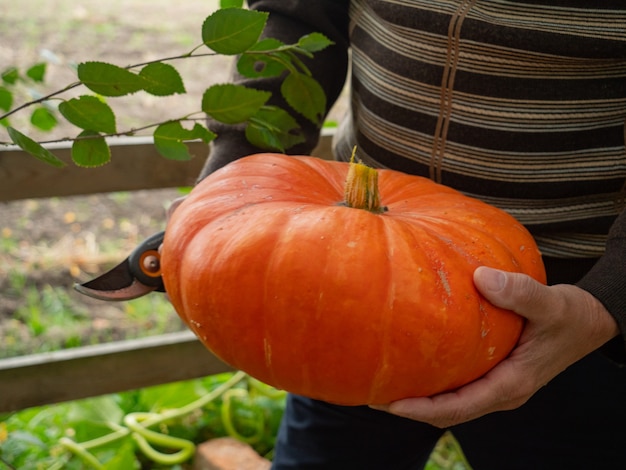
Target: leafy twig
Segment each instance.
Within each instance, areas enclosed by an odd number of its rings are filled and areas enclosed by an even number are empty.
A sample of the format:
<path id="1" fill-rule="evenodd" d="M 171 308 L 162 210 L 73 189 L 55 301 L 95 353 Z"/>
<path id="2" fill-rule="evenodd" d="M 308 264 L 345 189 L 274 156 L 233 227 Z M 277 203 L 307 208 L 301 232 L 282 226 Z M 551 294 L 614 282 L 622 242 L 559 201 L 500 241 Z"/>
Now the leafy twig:
<path id="1" fill-rule="evenodd" d="M 42 141 L 37 142 L 42 145 L 47 145 L 66 142 L 72 142 L 84 140 L 89 140 L 105 138 L 112 138 L 117 137 L 130 136 L 142 131 L 158 127 L 159 126 L 173 121 L 180 122 L 201 122 L 206 121 L 206 117 L 199 117 L 195 118 L 188 115 L 183 117 L 149 124 L 123 131 L 107 134 L 81 135 L 74 137 L 65 137 L 57 139 Z M 4 142 L 0 141 L 0 145 L 12 145 L 12 142 Z"/>
<path id="2" fill-rule="evenodd" d="M 31 106 L 45 102 L 56 96 L 78 87 L 84 84 L 80 81 L 77 81 L 59 90 L 50 93 L 37 99 L 27 102 L 11 110 L 0 116 L 0 121 L 9 117 L 18 112 Z"/>
<path id="3" fill-rule="evenodd" d="M 332 44 L 325 36 L 315 33 L 304 36 L 295 44 L 285 44 L 273 38 L 260 39 L 268 17 L 267 13 L 234 8 L 219 9 L 206 18 L 202 26 L 202 44 L 186 53 L 123 67 L 96 61 L 80 63 L 77 68 L 78 80 L 64 88 L 22 105 L 0 116 L 6 126 L 11 140 L 23 150 L 45 162 L 58 167 L 65 166 L 64 162 L 41 145 L 72 140 L 72 159 L 77 166 L 90 167 L 103 165 L 111 159 L 111 151 L 105 138 L 133 134 L 138 131 L 154 128 L 155 145 L 158 152 L 166 158 L 185 160 L 192 158 L 184 142 L 200 139 L 207 143 L 217 136 L 197 122 L 192 130 L 184 129 L 180 123 L 187 120 L 189 116 L 149 124 L 124 132 L 117 132 L 115 113 L 101 97 L 119 97 L 142 91 L 157 96 L 187 93 L 178 70 L 165 62 L 221 54 L 239 57 L 238 66 L 242 75 L 252 78 L 284 77 L 280 90 L 283 97 L 292 109 L 319 126 L 326 111 L 326 98 L 323 90 L 299 56 L 312 57 L 314 53 Z M 202 96 L 201 111 L 215 120 L 230 125 L 241 124 L 245 126 L 245 136 L 256 147 L 277 151 L 283 151 L 304 140 L 297 121 L 285 110 L 266 105 L 272 93 L 233 84 L 229 86 L 215 85 L 207 89 Z M 57 109 L 65 119 L 82 130 L 77 137 L 38 142 L 8 125 L 8 117 L 30 106 L 42 103 L 81 85 L 100 96 L 85 95 L 62 102 Z M 48 130 L 56 124 L 56 119 L 50 112 L 36 109 L 30 120 L 41 129 Z M 6 106 L 13 98 L 5 88 L 2 106 Z M 209 53 L 195 53 L 199 48 L 205 46 L 213 51 Z M 16 72 L 13 82 L 19 80 Z M 141 69 L 135 74 L 131 69 Z"/>

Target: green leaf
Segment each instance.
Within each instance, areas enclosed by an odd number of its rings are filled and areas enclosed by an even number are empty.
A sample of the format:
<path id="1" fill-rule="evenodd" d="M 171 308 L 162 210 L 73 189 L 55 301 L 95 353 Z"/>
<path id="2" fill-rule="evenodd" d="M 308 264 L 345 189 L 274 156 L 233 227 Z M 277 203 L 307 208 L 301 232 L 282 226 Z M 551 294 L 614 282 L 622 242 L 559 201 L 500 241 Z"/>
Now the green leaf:
<path id="1" fill-rule="evenodd" d="M 219 54 L 230 55 L 241 54 L 254 45 L 258 40 L 265 26 L 268 17 L 268 13 L 248 10 L 239 8 L 227 8 L 218 10 L 208 17 L 206 19 L 202 27 L 202 39 L 204 44 L 211 49 Z"/>
<path id="2" fill-rule="evenodd" d="M 4 70 L 1 75 L 2 81 L 8 84 L 13 85 L 16 83 L 19 78 L 19 72 L 17 68 L 15 67 L 11 67 Z"/>
<path id="3" fill-rule="evenodd" d="M 334 43 L 324 35 L 320 33 L 311 33 L 300 38 L 297 44 L 298 47 L 307 51 L 311 53 L 318 52 L 326 48 Z"/>
<path id="4" fill-rule="evenodd" d="M 8 127 L 7 130 L 12 141 L 23 150 L 33 156 L 46 163 L 59 168 L 65 166 L 65 163 L 41 145 L 15 129 L 16 128 Z"/>
<path id="5" fill-rule="evenodd" d="M 133 93 L 143 89 L 144 81 L 141 77 L 125 69 L 112 64 L 101 62 L 86 62 L 78 65 L 77 71 L 79 79 L 85 86 L 96 93 L 106 96 L 122 96 Z"/>
<path id="6" fill-rule="evenodd" d="M 116 129 L 115 114 L 109 106 L 95 96 L 84 95 L 77 98 L 73 98 L 67 101 L 62 102 L 59 106 L 59 112 L 71 123 L 82 129 L 109 134 L 116 134 Z"/>
<path id="7" fill-rule="evenodd" d="M 196 400 L 201 396 L 207 393 L 206 389 L 198 384 L 198 381 L 184 381 L 160 385 L 146 388 L 141 390 L 139 401 L 141 408 L 153 412 L 159 412 L 164 410 L 182 407 Z"/>
<path id="8" fill-rule="evenodd" d="M 284 52 L 264 53 L 264 51 L 275 50 L 285 45 L 280 41 L 272 38 L 268 38 L 260 41 L 247 51 L 241 55 L 237 62 L 237 68 L 239 73 L 244 76 L 252 78 L 261 77 L 269 77 L 278 76 L 286 70 L 286 64 L 291 62 L 290 56 Z"/>
<path id="9" fill-rule="evenodd" d="M 86 400 L 71 402 L 70 407 L 67 413 L 67 419 L 69 422 L 88 421 L 96 423 L 121 423 L 124 415 L 123 411 L 116 402 L 113 395 L 104 395 L 98 397 L 90 398 Z"/>
<path id="10" fill-rule="evenodd" d="M 13 93 L 6 88 L 0 86 L 0 109 L 5 110 L 3 111 L 8 111 L 11 109 L 13 102 Z"/>
<path id="11" fill-rule="evenodd" d="M 271 96 L 270 92 L 257 90 L 240 85 L 230 84 L 219 84 L 212 86 L 205 91 L 202 101 L 202 111 L 203 111 L 218 121 L 228 124 L 234 124 L 244 122 L 259 111 L 260 108 L 268 101 Z"/>
<path id="12" fill-rule="evenodd" d="M 43 82 L 44 80 L 46 69 L 46 63 L 39 63 L 32 66 L 26 71 L 26 75 L 34 81 L 37 82 Z"/>
<path id="13" fill-rule="evenodd" d="M 210 131 L 201 125 L 196 123 L 192 130 L 184 129 L 178 120 L 158 125 L 154 133 L 154 141 L 157 151 L 166 158 L 174 160 L 184 161 L 192 158 L 187 146 L 183 143 L 187 141 L 199 139 L 207 143 L 216 138 L 215 134 Z"/>
<path id="14" fill-rule="evenodd" d="M 90 440 L 101 436 L 107 434 L 111 431 L 110 423 L 121 424 L 124 415 L 123 411 L 117 403 L 113 395 L 102 396 L 71 402 L 62 421 L 64 427 L 71 427 L 74 432 L 74 439 L 80 442 Z"/>
<path id="15" fill-rule="evenodd" d="M 116 448 L 115 454 L 113 458 L 105 463 L 102 470 L 136 470 L 140 467 L 135 456 L 135 446 L 132 440 L 127 439 L 124 444 Z"/>
<path id="16" fill-rule="evenodd" d="M 235 7 L 239 8 L 243 7 L 243 0 L 220 0 L 220 8 L 226 8 Z"/>
<path id="17" fill-rule="evenodd" d="M 166 96 L 174 94 L 182 94 L 186 92 L 182 79 L 176 68 L 168 64 L 157 62 L 145 66 L 138 75 L 145 80 L 143 88 L 146 92 L 156 96 Z"/>
<path id="18" fill-rule="evenodd" d="M 250 120 L 245 132 L 247 140 L 259 148 L 270 150 L 275 150 L 283 152 L 294 145 L 306 141 L 296 120 L 288 113 L 284 110 L 280 108 L 272 106 L 265 106 Z"/>
<path id="19" fill-rule="evenodd" d="M 291 107 L 317 125 L 321 125 L 324 116 L 326 111 L 326 96 L 320 84 L 313 78 L 300 73 L 292 73 L 286 77 L 281 86 L 281 93 Z"/>
<path id="20" fill-rule="evenodd" d="M 285 152 L 285 148 L 282 144 L 278 136 L 270 130 L 262 126 L 252 125 L 248 125 L 245 130 L 245 135 L 247 140 L 256 147 L 266 150 L 277 151 L 283 153 Z"/>
<path id="21" fill-rule="evenodd" d="M 194 140 L 200 138 L 204 143 L 208 143 L 212 141 L 217 137 L 216 134 L 211 131 L 205 127 L 199 124 L 195 124 L 192 130 L 192 139 Z"/>
<path id="22" fill-rule="evenodd" d="M 105 139 L 99 133 L 89 130 L 85 130 L 79 134 L 78 138 L 73 142 L 71 154 L 72 159 L 76 165 L 80 167 L 91 168 L 102 166 L 110 161 L 111 155 L 110 149 Z"/>
<path id="23" fill-rule="evenodd" d="M 43 131 L 49 131 L 53 129 L 58 123 L 56 117 L 47 108 L 42 106 L 35 109 L 31 115 L 30 121 L 32 125 Z"/>

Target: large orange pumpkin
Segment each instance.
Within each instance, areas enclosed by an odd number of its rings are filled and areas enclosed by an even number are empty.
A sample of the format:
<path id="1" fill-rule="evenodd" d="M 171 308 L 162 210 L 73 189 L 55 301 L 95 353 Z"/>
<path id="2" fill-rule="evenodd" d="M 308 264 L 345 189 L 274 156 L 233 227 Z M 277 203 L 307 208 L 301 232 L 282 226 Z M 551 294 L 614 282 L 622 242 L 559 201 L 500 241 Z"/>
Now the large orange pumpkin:
<path id="1" fill-rule="evenodd" d="M 346 203 L 343 195 L 350 164 L 303 157 L 263 154 L 237 160 L 202 180 L 175 212 L 168 225 L 162 251 L 163 280 L 175 309 L 208 349 L 229 364 L 273 386 L 318 399 L 349 405 L 385 403 L 410 396 L 426 396 L 456 388 L 481 376 L 509 354 L 520 336 L 523 318 L 489 304 L 474 287 L 471 274 L 480 264 L 528 274 L 545 283 L 543 264 L 532 237 L 516 220 L 502 211 L 426 179 L 388 170 L 375 170 L 353 163 Z M 380 189 L 380 205 L 376 196 L 376 178 Z"/>

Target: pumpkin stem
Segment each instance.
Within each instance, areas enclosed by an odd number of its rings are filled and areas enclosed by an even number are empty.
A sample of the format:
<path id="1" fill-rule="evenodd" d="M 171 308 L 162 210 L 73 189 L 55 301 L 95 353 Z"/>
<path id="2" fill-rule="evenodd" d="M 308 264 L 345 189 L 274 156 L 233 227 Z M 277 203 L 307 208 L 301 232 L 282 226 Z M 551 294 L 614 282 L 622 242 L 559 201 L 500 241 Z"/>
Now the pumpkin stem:
<path id="1" fill-rule="evenodd" d="M 380 196 L 378 186 L 378 172 L 374 169 L 366 165 L 361 161 L 355 157 L 356 151 L 356 145 L 353 149 L 344 191 L 345 203 L 348 207 L 363 209 L 376 213 L 384 212 L 385 208 L 380 206 Z"/>

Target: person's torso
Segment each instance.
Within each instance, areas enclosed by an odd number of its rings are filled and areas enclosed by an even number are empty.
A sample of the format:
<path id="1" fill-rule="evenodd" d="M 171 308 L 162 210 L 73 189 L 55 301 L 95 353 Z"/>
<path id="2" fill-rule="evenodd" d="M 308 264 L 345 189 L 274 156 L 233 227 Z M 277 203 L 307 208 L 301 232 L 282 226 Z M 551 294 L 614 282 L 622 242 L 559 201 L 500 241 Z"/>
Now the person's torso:
<path id="1" fill-rule="evenodd" d="M 352 71 L 352 117 L 340 131 L 336 150 L 339 159 L 348 159 L 353 145 L 358 145 L 359 156 L 367 163 L 425 176 L 506 210 L 530 228 L 547 256 L 598 256 L 602 252 L 606 230 L 624 206 L 626 173 L 625 125 L 626 117 L 626 3 L 605 0 L 600 8 L 581 1 L 423 0 L 353 0 L 351 9 Z"/>

